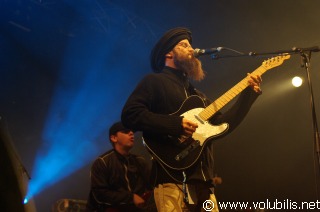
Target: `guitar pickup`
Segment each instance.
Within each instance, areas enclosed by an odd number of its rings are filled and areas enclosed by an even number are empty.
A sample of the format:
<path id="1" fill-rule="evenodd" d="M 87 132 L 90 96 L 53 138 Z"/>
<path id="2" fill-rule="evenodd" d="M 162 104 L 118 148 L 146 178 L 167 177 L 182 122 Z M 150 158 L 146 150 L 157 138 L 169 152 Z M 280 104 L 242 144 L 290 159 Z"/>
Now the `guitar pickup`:
<path id="1" fill-rule="evenodd" d="M 204 122 L 198 115 L 194 115 L 195 118 L 202 124 L 204 124 Z"/>
<path id="2" fill-rule="evenodd" d="M 190 145 L 177 155 L 175 156 L 175 160 L 178 161 L 182 160 L 184 158 L 192 151 L 199 146 L 200 146 L 200 140 L 199 142 L 198 140 L 194 142 Z"/>

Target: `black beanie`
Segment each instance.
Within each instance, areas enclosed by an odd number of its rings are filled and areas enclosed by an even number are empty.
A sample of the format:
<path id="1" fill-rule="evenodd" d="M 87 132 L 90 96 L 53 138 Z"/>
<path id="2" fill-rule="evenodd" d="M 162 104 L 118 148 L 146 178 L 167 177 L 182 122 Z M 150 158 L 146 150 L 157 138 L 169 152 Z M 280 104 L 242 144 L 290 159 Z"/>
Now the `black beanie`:
<path id="1" fill-rule="evenodd" d="M 109 129 L 109 137 L 112 135 L 116 135 L 117 132 L 125 130 L 129 130 L 120 122 L 117 122 L 113 124 Z"/>
<path id="2" fill-rule="evenodd" d="M 185 39 L 189 40 L 190 43 L 192 43 L 192 35 L 190 30 L 186 28 L 181 27 L 177 27 L 170 30 L 165 33 L 159 40 L 155 45 L 152 50 L 150 56 L 151 66 L 154 72 L 161 72 L 165 64 L 165 55 L 173 49 L 175 45 L 179 43 L 180 41 Z"/>

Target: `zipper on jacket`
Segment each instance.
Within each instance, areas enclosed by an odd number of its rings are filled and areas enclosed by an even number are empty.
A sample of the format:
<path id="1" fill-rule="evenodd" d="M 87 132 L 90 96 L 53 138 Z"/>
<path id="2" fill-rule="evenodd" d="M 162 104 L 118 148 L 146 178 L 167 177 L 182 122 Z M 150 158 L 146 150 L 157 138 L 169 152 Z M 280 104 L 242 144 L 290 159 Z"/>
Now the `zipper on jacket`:
<path id="1" fill-rule="evenodd" d="M 204 180 L 206 183 L 206 178 L 204 173 L 203 170 L 202 160 L 201 163 L 201 172 Z"/>
<path id="2" fill-rule="evenodd" d="M 184 78 L 185 78 L 183 82 L 182 80 L 182 86 L 183 86 L 186 97 L 187 99 L 189 97 L 186 87 L 186 83 L 188 83 L 189 84 L 186 73 L 183 73 Z"/>
<path id="3" fill-rule="evenodd" d="M 131 187 L 130 186 L 129 180 L 127 174 L 128 176 L 128 169 L 126 165 L 124 163 L 125 171 L 125 178 L 127 182 L 129 192 L 130 191 L 132 191 Z"/>
<path id="4" fill-rule="evenodd" d="M 183 86 L 184 87 L 184 91 L 186 96 L 187 99 L 188 97 L 188 95 L 185 87 Z"/>

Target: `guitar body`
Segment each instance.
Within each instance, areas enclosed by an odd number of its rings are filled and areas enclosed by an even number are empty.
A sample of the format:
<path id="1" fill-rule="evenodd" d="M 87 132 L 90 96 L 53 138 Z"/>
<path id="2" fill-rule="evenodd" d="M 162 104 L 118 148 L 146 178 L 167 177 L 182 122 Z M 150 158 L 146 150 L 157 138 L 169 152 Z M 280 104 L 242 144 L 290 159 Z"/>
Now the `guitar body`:
<path id="1" fill-rule="evenodd" d="M 213 140 L 213 138 L 222 134 L 228 129 L 228 124 L 225 123 L 220 125 L 212 125 L 207 121 L 201 119 L 198 115 L 200 112 L 204 110 L 204 103 L 202 99 L 198 96 L 194 95 L 195 96 L 191 96 L 185 100 L 179 110 L 174 113 L 169 115 L 182 116 L 189 120 L 198 124 L 198 127 L 192 137 L 186 138 L 181 139 L 181 138 L 164 135 L 151 136 L 144 134 L 144 143 L 148 149 L 153 155 L 159 161 L 168 168 L 176 170 L 184 170 L 192 166 L 199 158 L 207 142 Z"/>

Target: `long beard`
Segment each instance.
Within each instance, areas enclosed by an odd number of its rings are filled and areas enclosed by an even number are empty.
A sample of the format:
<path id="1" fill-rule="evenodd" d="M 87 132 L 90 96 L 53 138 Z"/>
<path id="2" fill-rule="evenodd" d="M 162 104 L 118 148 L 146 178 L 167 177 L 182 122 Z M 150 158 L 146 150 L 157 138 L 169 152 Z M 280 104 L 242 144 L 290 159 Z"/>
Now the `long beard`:
<path id="1" fill-rule="evenodd" d="M 177 51 L 173 50 L 174 54 L 175 54 L 174 63 L 177 68 L 183 71 L 192 79 L 196 81 L 201 81 L 205 76 L 205 74 L 202 68 L 202 65 L 200 60 L 196 58 L 193 55 L 189 56 L 191 55 L 182 54 Z"/>

